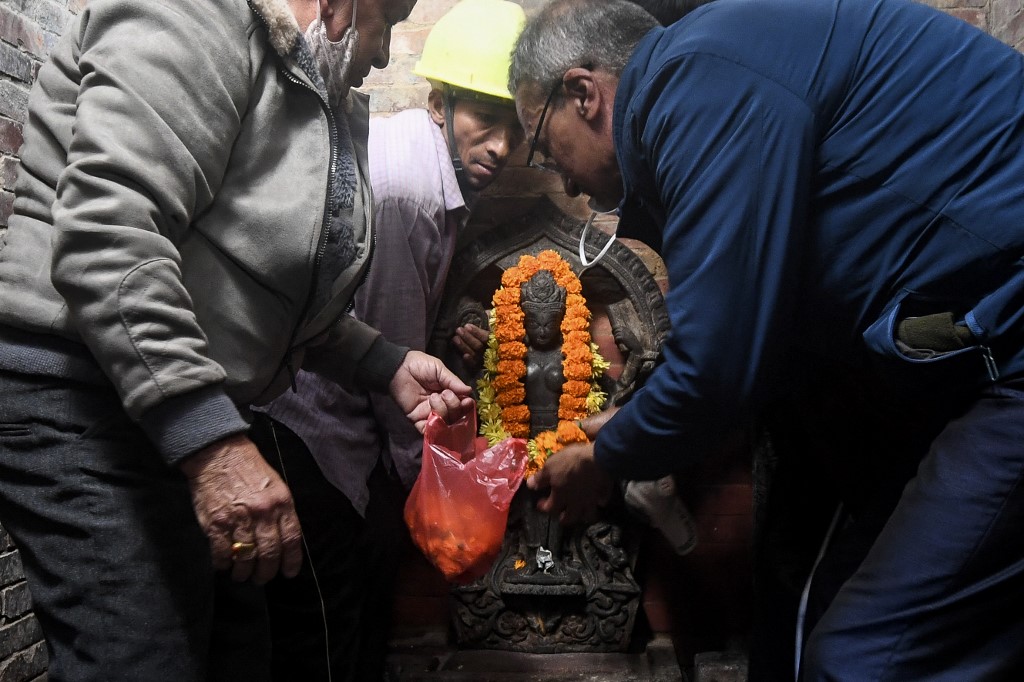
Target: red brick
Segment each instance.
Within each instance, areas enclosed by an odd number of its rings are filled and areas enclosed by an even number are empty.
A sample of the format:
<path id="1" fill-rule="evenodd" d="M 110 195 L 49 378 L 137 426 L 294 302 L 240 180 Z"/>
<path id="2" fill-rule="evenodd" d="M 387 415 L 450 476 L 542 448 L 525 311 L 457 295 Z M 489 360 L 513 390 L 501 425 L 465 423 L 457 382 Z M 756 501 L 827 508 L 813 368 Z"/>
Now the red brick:
<path id="1" fill-rule="evenodd" d="M 23 142 L 22 129 L 22 125 L 10 119 L 0 116 L 0 153 L 4 153 L 17 154 Z"/>
<path id="2" fill-rule="evenodd" d="M 18 158 L 5 156 L 0 158 L 0 188 L 7 189 L 13 189 L 19 165 Z"/>
<path id="3" fill-rule="evenodd" d="M 407 25 L 403 23 L 397 26 L 393 29 L 390 50 L 393 55 L 418 55 L 422 52 L 425 40 L 430 31 L 431 26 L 423 26 Z"/>
<path id="4" fill-rule="evenodd" d="M 47 54 L 47 45 L 44 32 L 40 26 L 17 13 L 7 5 L 3 3 L 0 7 L 0 38 L 14 45 L 20 46 L 38 58 L 45 58 Z"/>

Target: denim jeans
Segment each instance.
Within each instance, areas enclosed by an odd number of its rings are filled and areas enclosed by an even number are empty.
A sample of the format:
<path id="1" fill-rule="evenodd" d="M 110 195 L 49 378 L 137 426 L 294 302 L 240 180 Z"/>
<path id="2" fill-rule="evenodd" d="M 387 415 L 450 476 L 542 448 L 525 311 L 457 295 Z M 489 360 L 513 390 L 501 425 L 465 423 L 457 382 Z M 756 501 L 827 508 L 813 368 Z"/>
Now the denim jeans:
<path id="1" fill-rule="evenodd" d="M 61 379 L 0 371 L 0 521 L 13 537 L 20 551 L 34 606 L 49 648 L 49 680 L 176 682 L 268 679 L 268 639 L 262 590 L 248 584 L 236 584 L 213 571 L 206 537 L 196 522 L 186 478 L 163 461 L 141 431 L 128 419 L 112 386 L 94 386 Z"/>

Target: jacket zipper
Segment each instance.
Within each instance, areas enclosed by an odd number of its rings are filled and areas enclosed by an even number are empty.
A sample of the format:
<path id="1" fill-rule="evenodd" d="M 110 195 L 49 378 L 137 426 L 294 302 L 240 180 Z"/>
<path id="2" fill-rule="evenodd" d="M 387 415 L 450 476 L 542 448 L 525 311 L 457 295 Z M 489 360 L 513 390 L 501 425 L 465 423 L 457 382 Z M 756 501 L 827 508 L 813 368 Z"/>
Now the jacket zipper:
<path id="1" fill-rule="evenodd" d="M 288 80 L 309 91 L 316 97 L 327 117 L 329 128 L 330 156 L 328 183 L 320 236 L 311 274 L 309 293 L 292 334 L 286 359 L 286 364 L 291 380 L 292 391 L 296 392 L 295 373 L 293 362 L 295 339 L 311 307 L 316 288 L 320 266 L 325 253 L 330 229 L 330 218 L 333 208 L 333 185 L 338 164 L 337 153 L 337 124 L 329 105 L 315 89 L 303 82 L 284 68 L 282 72 Z"/>

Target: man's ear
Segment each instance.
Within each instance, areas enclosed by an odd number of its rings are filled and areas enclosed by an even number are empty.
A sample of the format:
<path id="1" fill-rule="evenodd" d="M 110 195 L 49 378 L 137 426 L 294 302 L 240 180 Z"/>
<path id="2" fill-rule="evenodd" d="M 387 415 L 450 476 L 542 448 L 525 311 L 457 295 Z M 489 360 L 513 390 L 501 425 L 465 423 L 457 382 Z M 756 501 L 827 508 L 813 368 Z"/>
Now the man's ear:
<path id="1" fill-rule="evenodd" d="M 604 94 L 600 89 L 598 80 L 594 71 L 583 67 L 575 67 L 567 71 L 563 77 L 563 82 L 573 109 L 576 113 L 589 122 L 601 113 L 602 103 Z"/>
<path id="2" fill-rule="evenodd" d="M 442 91 L 438 89 L 432 89 L 428 95 L 427 109 L 431 118 L 439 127 L 444 128 L 445 123 L 444 102 L 444 97 Z"/>

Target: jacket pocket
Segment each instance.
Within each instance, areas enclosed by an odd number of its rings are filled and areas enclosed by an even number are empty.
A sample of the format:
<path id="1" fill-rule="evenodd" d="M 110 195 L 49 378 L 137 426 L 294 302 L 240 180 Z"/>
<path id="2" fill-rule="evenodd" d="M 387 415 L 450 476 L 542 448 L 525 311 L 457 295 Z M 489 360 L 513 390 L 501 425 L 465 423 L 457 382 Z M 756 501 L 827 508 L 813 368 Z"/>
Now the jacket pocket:
<path id="1" fill-rule="evenodd" d="M 990 350 L 962 326 L 954 324 L 963 308 L 954 301 L 924 296 L 904 289 L 882 316 L 863 333 L 863 337 L 877 368 L 885 381 L 897 389 L 909 393 L 948 394 L 971 390 L 994 382 L 999 377 Z M 920 328 L 919 319 L 930 331 L 913 339 L 908 337 L 908 330 Z M 919 337 L 934 337 L 935 343 L 921 344 Z M 949 319 L 948 335 L 942 332 L 943 319 Z"/>

